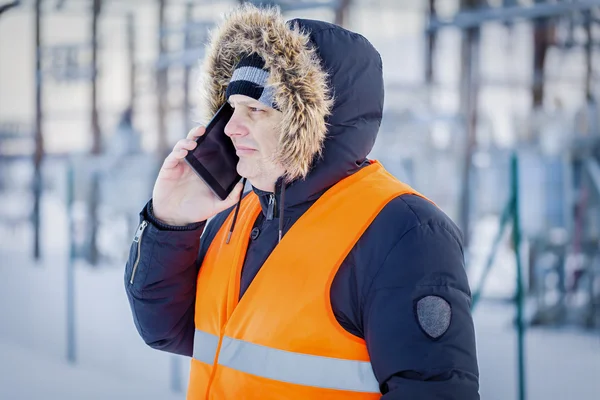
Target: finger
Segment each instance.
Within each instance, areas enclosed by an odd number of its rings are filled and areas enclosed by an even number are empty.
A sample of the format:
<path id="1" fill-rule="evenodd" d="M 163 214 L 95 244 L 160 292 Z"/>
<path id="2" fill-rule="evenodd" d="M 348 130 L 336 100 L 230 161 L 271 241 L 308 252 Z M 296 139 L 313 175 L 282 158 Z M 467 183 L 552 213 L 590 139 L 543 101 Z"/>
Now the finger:
<path id="1" fill-rule="evenodd" d="M 168 169 L 176 167 L 183 158 L 187 155 L 188 151 L 184 149 L 180 149 L 178 150 L 174 150 L 168 155 L 163 163 L 163 168 Z"/>
<path id="2" fill-rule="evenodd" d="M 175 145 L 173 149 L 173 152 L 178 153 L 181 149 L 192 150 L 195 148 L 197 144 L 194 140 L 190 139 L 180 139 Z"/>
<path id="3" fill-rule="evenodd" d="M 201 126 L 191 129 L 188 133 L 187 138 L 187 139 L 191 139 L 193 140 L 201 136 L 205 133 L 205 128 Z"/>
<path id="4" fill-rule="evenodd" d="M 171 169 L 176 167 L 180 161 L 180 160 L 176 158 L 170 154 L 170 155 L 166 157 L 165 161 L 163 162 L 162 169 Z"/>

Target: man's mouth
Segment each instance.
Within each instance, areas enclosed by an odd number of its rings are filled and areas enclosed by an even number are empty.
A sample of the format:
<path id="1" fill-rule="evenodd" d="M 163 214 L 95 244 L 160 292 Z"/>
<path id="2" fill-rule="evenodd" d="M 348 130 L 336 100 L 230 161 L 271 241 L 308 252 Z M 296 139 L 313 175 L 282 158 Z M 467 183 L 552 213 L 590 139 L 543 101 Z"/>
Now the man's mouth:
<path id="1" fill-rule="evenodd" d="M 239 156 L 244 155 L 248 155 L 253 153 L 256 152 L 256 149 L 244 146 L 235 146 L 236 148 L 236 154 Z"/>

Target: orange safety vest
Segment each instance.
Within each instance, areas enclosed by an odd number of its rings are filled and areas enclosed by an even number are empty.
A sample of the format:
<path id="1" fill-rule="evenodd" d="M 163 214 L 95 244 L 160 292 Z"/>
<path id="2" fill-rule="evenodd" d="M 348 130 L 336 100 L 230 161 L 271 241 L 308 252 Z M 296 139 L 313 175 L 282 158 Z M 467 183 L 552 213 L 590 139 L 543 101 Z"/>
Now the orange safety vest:
<path id="1" fill-rule="evenodd" d="M 252 193 L 245 197 L 240 207 L 239 221 L 228 245 L 226 238 L 232 215 L 224 223 L 209 247 L 198 276 L 195 312 L 195 338 L 187 400 L 209 399 L 230 400 L 239 399 L 289 399 L 293 400 L 320 399 L 379 399 L 381 395 L 371 364 L 365 341 L 347 332 L 336 320 L 330 303 L 330 287 L 339 267 L 360 237 L 377 215 L 390 200 L 402 194 L 418 194 L 413 189 L 397 180 L 376 161 L 346 178 L 327 191 L 292 227 L 272 252 L 241 299 L 239 299 L 241 273 L 251 230 L 261 208 L 257 196 Z"/>

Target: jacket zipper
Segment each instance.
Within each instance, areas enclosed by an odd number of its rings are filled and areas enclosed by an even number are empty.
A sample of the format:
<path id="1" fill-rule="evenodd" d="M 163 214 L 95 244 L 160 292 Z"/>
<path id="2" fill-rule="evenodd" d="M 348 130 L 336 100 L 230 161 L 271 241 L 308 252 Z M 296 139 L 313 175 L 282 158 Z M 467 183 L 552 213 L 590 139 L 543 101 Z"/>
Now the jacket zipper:
<path id="1" fill-rule="evenodd" d="M 135 275 L 136 273 L 141 256 L 141 246 L 142 236 L 144 231 L 148 224 L 144 219 L 140 225 L 137 230 L 133 240 L 137 243 L 137 254 L 135 263 L 134 263 L 130 280 L 130 284 L 133 284 Z"/>
<path id="2" fill-rule="evenodd" d="M 274 217 L 275 199 L 275 195 L 273 194 L 269 194 L 269 199 L 267 213 L 267 220 L 272 220 Z"/>

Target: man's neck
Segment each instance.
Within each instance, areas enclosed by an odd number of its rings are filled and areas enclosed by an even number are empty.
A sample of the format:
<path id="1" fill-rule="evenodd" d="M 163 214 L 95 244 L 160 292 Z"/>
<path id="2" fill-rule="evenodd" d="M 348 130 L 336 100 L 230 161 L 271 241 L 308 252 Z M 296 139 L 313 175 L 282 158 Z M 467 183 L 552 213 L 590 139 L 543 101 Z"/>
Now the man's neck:
<path id="1" fill-rule="evenodd" d="M 247 179 L 253 187 L 265 192 L 274 193 L 277 183 L 280 179 L 280 175 L 276 176 L 268 177 L 262 177 L 258 179 Z"/>
<path id="2" fill-rule="evenodd" d="M 269 180 L 268 181 L 264 180 L 250 180 L 251 185 L 256 188 L 262 191 L 267 192 L 273 193 L 275 190 L 275 186 L 276 180 L 273 181 Z"/>

